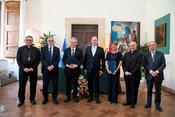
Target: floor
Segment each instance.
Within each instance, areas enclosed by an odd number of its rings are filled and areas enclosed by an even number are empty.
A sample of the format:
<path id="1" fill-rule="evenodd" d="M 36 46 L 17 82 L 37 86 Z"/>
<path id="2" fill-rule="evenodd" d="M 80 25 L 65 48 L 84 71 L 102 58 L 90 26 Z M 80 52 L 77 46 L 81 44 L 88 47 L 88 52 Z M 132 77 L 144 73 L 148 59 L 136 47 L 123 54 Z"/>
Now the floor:
<path id="1" fill-rule="evenodd" d="M 87 103 L 85 99 L 83 99 L 78 103 L 71 102 L 65 104 L 64 101 L 65 97 L 63 94 L 59 94 L 58 101 L 59 99 L 59 104 L 57 105 L 52 104 L 50 100 L 48 104 L 44 105 L 41 104 L 42 100 L 42 95 L 40 91 L 40 89 L 42 86 L 42 80 L 38 81 L 37 90 L 36 100 L 37 104 L 34 106 L 31 105 L 29 99 L 28 101 L 29 93 L 29 82 L 27 86 L 26 99 L 25 103 L 21 108 L 17 107 L 18 100 L 17 96 L 18 88 L 18 82 L 13 83 L 3 87 L 0 90 L 0 104 L 4 105 L 6 110 L 4 113 L 0 113 L 0 117 L 175 117 L 175 95 L 173 95 L 165 91 L 162 91 L 162 104 L 163 112 L 159 112 L 155 110 L 154 105 L 150 109 L 146 110 L 143 107 L 145 103 L 146 99 L 146 88 L 144 83 L 141 84 L 139 90 L 138 104 L 137 104 L 135 109 L 132 109 L 128 107 L 122 105 L 122 104 L 125 100 L 125 94 L 120 94 L 119 97 L 119 103 L 116 105 L 107 103 L 107 96 L 105 95 L 101 95 L 100 98 L 102 102 L 101 104 L 97 105 L 95 102 Z M 122 86 L 122 90 L 124 90 L 124 83 L 123 81 L 121 82 Z"/>

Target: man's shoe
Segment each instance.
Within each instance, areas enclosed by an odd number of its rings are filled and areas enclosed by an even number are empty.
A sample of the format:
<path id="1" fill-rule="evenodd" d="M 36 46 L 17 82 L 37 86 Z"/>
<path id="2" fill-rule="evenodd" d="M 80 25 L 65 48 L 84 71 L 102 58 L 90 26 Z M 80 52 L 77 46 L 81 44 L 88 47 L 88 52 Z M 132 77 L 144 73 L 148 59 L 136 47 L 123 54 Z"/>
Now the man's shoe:
<path id="1" fill-rule="evenodd" d="M 94 99 L 89 97 L 87 100 L 87 102 L 92 102 L 93 100 Z"/>
<path id="2" fill-rule="evenodd" d="M 23 105 L 24 103 L 24 101 L 19 101 L 18 105 L 17 106 L 19 107 Z"/>
<path id="3" fill-rule="evenodd" d="M 78 97 L 74 97 L 73 100 L 74 102 L 78 103 L 79 102 L 79 98 Z"/>
<path id="4" fill-rule="evenodd" d="M 130 108 L 135 108 L 135 105 L 130 105 Z"/>
<path id="5" fill-rule="evenodd" d="M 157 106 L 156 109 L 160 112 L 162 112 L 163 111 L 161 107 L 159 106 Z"/>
<path id="6" fill-rule="evenodd" d="M 98 99 L 94 100 L 96 101 L 96 104 L 100 104 L 102 102 Z"/>
<path id="7" fill-rule="evenodd" d="M 147 104 L 145 104 L 144 108 L 147 109 L 151 107 L 151 105 Z"/>
<path id="8" fill-rule="evenodd" d="M 30 104 L 35 105 L 36 103 L 36 102 L 34 99 L 29 101 L 32 103 Z"/>
<path id="9" fill-rule="evenodd" d="M 43 106 L 45 104 L 47 104 L 48 100 L 44 99 L 42 102 Z"/>
<path id="10" fill-rule="evenodd" d="M 66 103 L 71 101 L 71 98 L 68 98 L 63 101 Z"/>
<path id="11" fill-rule="evenodd" d="M 58 104 L 58 102 L 55 98 L 52 102 L 54 104 Z"/>
<path id="12" fill-rule="evenodd" d="M 126 102 L 122 104 L 125 106 L 127 106 L 131 104 Z"/>

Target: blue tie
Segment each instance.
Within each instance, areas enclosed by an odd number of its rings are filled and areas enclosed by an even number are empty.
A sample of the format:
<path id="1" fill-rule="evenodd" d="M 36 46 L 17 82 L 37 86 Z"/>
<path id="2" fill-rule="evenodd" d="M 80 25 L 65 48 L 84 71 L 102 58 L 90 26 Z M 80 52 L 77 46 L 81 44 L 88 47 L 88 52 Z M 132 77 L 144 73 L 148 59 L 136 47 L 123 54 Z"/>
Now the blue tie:
<path id="1" fill-rule="evenodd" d="M 52 55 L 51 46 L 49 49 L 50 60 L 50 64 L 52 64 Z"/>

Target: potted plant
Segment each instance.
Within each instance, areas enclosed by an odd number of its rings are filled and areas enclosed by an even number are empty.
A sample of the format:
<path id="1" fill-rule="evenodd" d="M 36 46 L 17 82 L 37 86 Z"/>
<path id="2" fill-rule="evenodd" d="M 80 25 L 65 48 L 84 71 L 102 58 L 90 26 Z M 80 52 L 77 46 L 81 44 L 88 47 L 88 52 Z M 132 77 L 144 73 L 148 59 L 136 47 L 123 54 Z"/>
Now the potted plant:
<path id="1" fill-rule="evenodd" d="M 43 36 L 40 37 L 41 41 L 40 42 L 40 46 L 42 47 L 46 45 L 47 43 L 48 36 L 49 37 L 54 37 L 55 35 L 56 34 L 52 34 L 50 30 L 48 34 L 44 33 L 43 32 Z"/>
<path id="2" fill-rule="evenodd" d="M 147 43 L 144 44 L 140 46 L 139 50 L 142 54 L 143 55 L 147 52 L 148 52 L 149 49 Z M 145 77 L 145 70 L 143 66 L 142 65 L 141 70 L 142 77 Z"/>

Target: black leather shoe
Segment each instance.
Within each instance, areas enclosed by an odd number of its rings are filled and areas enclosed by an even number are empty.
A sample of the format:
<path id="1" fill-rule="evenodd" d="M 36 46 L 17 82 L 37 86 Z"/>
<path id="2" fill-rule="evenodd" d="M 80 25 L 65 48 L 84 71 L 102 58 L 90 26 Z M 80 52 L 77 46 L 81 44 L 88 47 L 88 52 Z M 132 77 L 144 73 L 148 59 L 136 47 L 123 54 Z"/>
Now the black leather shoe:
<path id="1" fill-rule="evenodd" d="M 55 98 L 52 102 L 54 104 L 58 104 L 58 102 Z"/>
<path id="2" fill-rule="evenodd" d="M 24 101 L 19 101 L 18 105 L 17 106 L 19 107 L 23 105 L 24 103 Z"/>
<path id="3" fill-rule="evenodd" d="M 42 104 L 47 104 L 48 100 L 44 99 L 42 102 Z"/>
<path id="4" fill-rule="evenodd" d="M 71 98 L 67 98 L 67 99 L 63 101 L 66 103 L 71 101 Z"/>
<path id="5" fill-rule="evenodd" d="M 34 99 L 29 101 L 32 103 L 30 104 L 35 105 L 36 103 L 36 102 Z"/>
<path id="6" fill-rule="evenodd" d="M 87 102 L 92 102 L 93 100 L 94 99 L 89 97 L 87 100 Z"/>
<path id="7" fill-rule="evenodd" d="M 98 99 L 94 100 L 96 101 L 96 104 L 100 104 L 102 102 Z"/>
<path id="8" fill-rule="evenodd" d="M 144 108 L 147 109 L 151 107 L 151 105 L 147 104 L 145 104 Z"/>
<path id="9" fill-rule="evenodd" d="M 131 104 L 126 102 L 122 104 L 125 106 L 129 106 Z"/>
<path id="10" fill-rule="evenodd" d="M 79 102 L 79 98 L 78 97 L 74 97 L 73 100 L 74 102 L 78 103 Z"/>
<path id="11" fill-rule="evenodd" d="M 161 107 L 159 106 L 157 106 L 156 109 L 160 112 L 162 112 L 163 111 Z"/>
<path id="12" fill-rule="evenodd" d="M 135 108 L 135 105 L 130 105 L 130 108 Z"/>

